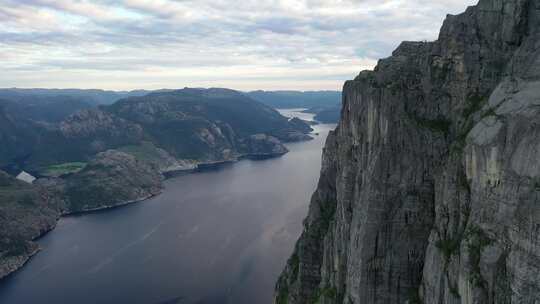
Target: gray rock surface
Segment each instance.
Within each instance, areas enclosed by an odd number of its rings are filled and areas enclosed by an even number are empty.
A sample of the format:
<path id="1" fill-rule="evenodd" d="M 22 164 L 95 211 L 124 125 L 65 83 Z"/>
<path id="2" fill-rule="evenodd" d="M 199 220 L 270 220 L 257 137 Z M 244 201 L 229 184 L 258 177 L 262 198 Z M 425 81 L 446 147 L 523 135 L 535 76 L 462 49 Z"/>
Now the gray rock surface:
<path id="1" fill-rule="evenodd" d="M 436 42 L 403 42 L 390 58 L 382 59 L 374 71 L 365 71 L 344 85 L 342 118 L 336 130 L 329 135 L 323 155 L 323 164 L 318 188 L 314 193 L 303 233 L 276 286 L 276 303 L 515 303 L 540 303 L 540 101 L 540 0 L 481 0 L 478 5 L 457 16 L 448 16 Z"/>

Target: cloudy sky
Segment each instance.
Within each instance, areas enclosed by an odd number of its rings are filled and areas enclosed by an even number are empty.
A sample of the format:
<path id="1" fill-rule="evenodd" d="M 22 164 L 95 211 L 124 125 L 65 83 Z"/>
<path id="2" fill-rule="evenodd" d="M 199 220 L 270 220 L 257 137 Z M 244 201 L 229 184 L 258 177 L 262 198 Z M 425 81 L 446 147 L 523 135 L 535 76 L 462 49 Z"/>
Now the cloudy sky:
<path id="1" fill-rule="evenodd" d="M 0 61 L 2 65 L 0 76 L 0 87 L 93 88 L 113 89 L 201 87 L 228 87 L 241 90 L 262 89 L 340 89 L 344 80 L 353 78 L 360 70 L 372 68 L 378 58 L 388 56 L 401 40 L 435 40 L 445 15 L 459 13 L 478 0 L 192 0 L 0 0 Z"/>

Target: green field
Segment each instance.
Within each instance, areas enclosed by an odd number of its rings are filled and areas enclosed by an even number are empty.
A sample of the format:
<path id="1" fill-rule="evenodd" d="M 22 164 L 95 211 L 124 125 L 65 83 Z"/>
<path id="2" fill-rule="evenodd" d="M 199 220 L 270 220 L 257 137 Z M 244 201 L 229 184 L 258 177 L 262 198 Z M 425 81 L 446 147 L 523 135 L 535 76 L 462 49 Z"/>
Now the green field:
<path id="1" fill-rule="evenodd" d="M 58 177 L 66 174 L 75 173 L 81 171 L 86 165 L 86 163 L 82 162 L 72 162 L 70 163 L 65 163 L 56 165 L 52 165 L 44 169 L 41 173 L 42 175 L 50 177 Z"/>

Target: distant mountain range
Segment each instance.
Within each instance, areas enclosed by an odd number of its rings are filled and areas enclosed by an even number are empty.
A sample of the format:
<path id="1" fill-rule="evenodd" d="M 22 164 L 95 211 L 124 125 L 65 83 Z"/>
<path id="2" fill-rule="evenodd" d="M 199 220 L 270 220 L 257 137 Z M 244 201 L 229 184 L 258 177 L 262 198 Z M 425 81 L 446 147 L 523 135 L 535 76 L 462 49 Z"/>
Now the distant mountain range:
<path id="1" fill-rule="evenodd" d="M 171 89 L 148 90 L 117 91 L 93 89 L 51 89 L 33 88 L 29 89 L 13 88 L 4 88 L 0 90 L 0 99 L 10 100 L 28 103 L 34 103 L 36 99 L 49 102 L 54 99 L 62 97 L 67 98 L 91 105 L 109 105 L 123 98 L 137 96 L 143 96 L 152 93 L 158 93 L 175 91 Z M 275 108 L 308 108 L 318 106 L 333 106 L 341 103 L 341 91 L 293 91 L 289 90 L 275 91 L 268 91 L 258 90 L 243 93 L 258 101 Z"/>
<path id="2" fill-rule="evenodd" d="M 310 130 L 307 124 L 295 124 L 270 107 L 258 102 L 239 92 L 225 89 L 187 89 L 155 92 L 141 96 L 126 97 L 111 105 L 92 106 L 84 101 L 88 97 L 76 97 L 68 95 L 53 95 L 48 93 L 43 96 L 32 98 L 36 91 L 29 94 L 16 94 L 25 98 L 20 99 L 0 100 L 1 136 L 3 144 L 0 148 L 0 167 L 14 162 L 24 169 L 37 171 L 46 166 L 64 162 L 86 161 L 95 154 L 107 150 L 148 141 L 162 148 L 178 159 L 187 159 L 200 162 L 229 160 L 243 154 L 253 152 L 245 147 L 244 141 L 257 134 L 270 135 L 283 141 L 290 141 L 306 139 L 305 133 Z M 76 91 L 82 95 L 85 91 Z"/>
<path id="3" fill-rule="evenodd" d="M 336 123 L 339 121 L 341 108 L 341 91 L 335 91 L 260 91 L 247 92 L 246 94 L 256 100 L 275 108 L 307 108 L 306 113 L 311 113 L 316 114 L 314 118 L 316 120 L 323 123 Z"/>
<path id="4" fill-rule="evenodd" d="M 0 89 L 0 99 L 4 99 L 31 102 L 36 99 L 47 100 L 60 97 L 67 97 L 92 105 L 111 104 L 122 98 L 134 96 L 142 96 L 152 92 L 170 91 L 165 89 L 156 91 L 146 90 L 120 91 L 114 91 L 94 89 L 50 89 L 34 88 L 30 89 L 10 88 Z"/>
<path id="5" fill-rule="evenodd" d="M 245 93 L 252 98 L 275 108 L 295 108 L 332 107 L 341 104 L 341 91 L 304 91 L 306 92 L 298 91 L 265 91 L 260 90 L 256 91 Z"/>
<path id="6" fill-rule="evenodd" d="M 152 93 L 164 93 L 174 91 L 169 89 L 153 90 L 114 91 L 92 89 L 29 89 L 7 88 L 0 90 L 0 102 L 18 112 L 33 120 L 40 120 L 57 122 L 79 110 L 105 105 L 110 105 L 123 98 L 142 96 Z M 310 113 L 321 114 L 316 116 L 316 120 L 326 123 L 336 123 L 339 118 L 341 101 L 341 91 L 265 91 L 259 90 L 242 93 L 249 97 L 274 108 L 308 108 Z"/>

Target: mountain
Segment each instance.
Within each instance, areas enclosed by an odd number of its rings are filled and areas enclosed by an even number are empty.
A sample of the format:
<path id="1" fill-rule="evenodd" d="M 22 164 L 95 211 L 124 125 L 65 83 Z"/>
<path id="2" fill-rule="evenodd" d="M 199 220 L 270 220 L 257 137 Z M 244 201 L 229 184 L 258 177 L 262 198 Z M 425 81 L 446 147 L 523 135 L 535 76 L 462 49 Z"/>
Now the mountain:
<path id="1" fill-rule="evenodd" d="M 33 131 L 39 129 L 31 122 L 24 119 L 19 119 L 17 111 L 10 107 L 8 107 L 6 103 L 0 101 L 0 166 L 4 166 L 13 163 L 22 163 L 28 155 L 28 151 L 32 150 L 32 145 L 38 141 L 38 132 Z"/>
<path id="2" fill-rule="evenodd" d="M 129 91 L 80 90 L 78 89 L 23 89 L 13 88 L 11 89 L 0 89 L 0 104 L 9 109 L 13 113 L 17 113 L 18 119 L 27 119 L 36 121 L 56 123 L 66 118 L 70 115 L 80 110 L 94 108 L 100 105 L 108 105 L 113 103 L 120 99 L 132 96 L 141 96 L 152 92 L 143 90 Z"/>
<path id="3" fill-rule="evenodd" d="M 185 161 L 195 163 L 204 162 L 229 161 L 248 156 L 282 154 L 287 152 L 280 141 L 308 140 L 311 128 L 304 122 L 290 121 L 271 108 L 255 101 L 238 92 L 224 89 L 185 89 L 181 90 L 158 92 L 138 97 L 125 98 L 111 105 L 81 110 L 56 123 L 35 121 L 26 117 L 20 117 L 13 107 L 3 107 L 3 114 L 6 118 L 3 122 L 6 126 L 0 130 L 0 135 L 8 144 L 0 149 L 0 167 L 16 164 L 20 168 L 38 175 L 49 166 L 75 162 L 87 162 L 96 154 L 111 149 L 118 149 L 129 146 L 139 146 L 144 142 L 150 142 L 180 162 Z M 280 139 L 276 142 L 270 138 L 258 136 L 264 134 Z M 265 141 L 266 151 L 261 150 L 261 140 Z"/>
<path id="4" fill-rule="evenodd" d="M 4 116 L 8 118 L 4 121 L 5 127 L 0 130 L 0 135 L 7 144 L 0 148 L 0 167 L 13 166 L 19 169 L 23 169 L 36 174 L 42 169 L 48 166 L 69 162 L 85 162 L 98 153 L 110 149 L 138 143 L 144 139 L 143 131 L 139 125 L 132 123 L 98 109 L 91 109 L 79 111 L 58 123 L 43 123 L 25 119 L 17 119 L 15 114 L 4 111 Z"/>
<path id="5" fill-rule="evenodd" d="M 354 79 L 345 83 L 343 93 L 343 116 L 336 130 L 329 135 L 323 155 L 323 162 L 319 184 L 313 196 L 302 234 L 276 286 L 276 303 L 400 303 L 536 303 L 540 298 L 540 205 L 538 200 L 540 188 L 540 51 L 540 2 L 536 0 L 481 0 L 477 6 L 469 7 L 463 14 L 447 17 L 436 42 L 403 42 L 389 58 L 380 60 L 374 71 L 363 71 Z"/>
<path id="6" fill-rule="evenodd" d="M 93 106 L 111 104 L 120 99 L 132 96 L 141 96 L 153 92 L 145 90 L 123 91 L 112 91 L 93 89 L 89 89 L 85 90 L 81 89 L 42 89 L 38 88 L 34 89 L 4 88 L 6 89 L 0 89 L 0 99 L 11 100 L 21 102 L 34 102 L 39 99 L 46 100 L 53 100 L 56 98 L 69 98 L 77 100 Z"/>
<path id="7" fill-rule="evenodd" d="M 301 108 L 324 107 L 332 107 L 341 104 L 341 92 L 337 91 L 304 91 L 306 92 L 298 91 L 265 91 L 259 90 L 257 91 L 247 92 L 246 95 L 258 101 L 275 108 Z"/>
<path id="8" fill-rule="evenodd" d="M 320 107 L 315 107 L 304 110 L 305 111 L 302 112 L 315 114 L 314 119 L 315 120 L 322 123 L 328 123 L 326 124 L 334 123 L 338 123 L 340 119 L 341 115 L 341 106 L 339 105 L 334 105 L 336 106 Z"/>
<path id="9" fill-rule="evenodd" d="M 65 89 L 23 89 L 14 88 L 10 89 L 0 89 L 0 104 L 3 104 L 19 114 L 20 118 L 46 122 L 58 122 L 78 111 L 97 107 L 101 105 L 110 105 L 122 99 L 133 97 L 139 97 L 154 93 L 160 94 L 175 91 L 166 89 L 152 91 L 144 90 L 120 91 Z M 341 101 L 341 92 L 331 91 L 314 91 L 310 92 L 290 91 L 254 91 L 245 94 L 249 97 L 274 108 L 321 108 L 329 111 L 333 111 L 338 108 Z"/>
<path id="10" fill-rule="evenodd" d="M 58 122 L 66 118 L 70 115 L 81 110 L 94 107 L 90 104 L 70 96 L 49 97 L 39 96 L 32 96 L 16 100 L 0 99 L 0 106 L 4 107 L 7 111 L 14 114 L 18 119 L 22 119 L 45 122 Z"/>
<path id="11" fill-rule="evenodd" d="M 261 134 L 271 135 L 285 142 L 294 140 L 299 133 L 304 135 L 302 139 L 309 139 L 303 134 L 311 132 L 311 128 L 304 123 L 299 127 L 282 116 L 275 110 L 248 97 L 236 91 L 224 89 L 185 89 L 161 93 L 154 93 L 141 97 L 134 97 L 121 100 L 105 110 L 117 116 L 138 124 L 144 129 L 150 140 L 179 159 L 190 159 L 206 161 L 225 160 L 247 154 L 251 154 L 250 146 L 246 142 L 252 135 Z"/>

